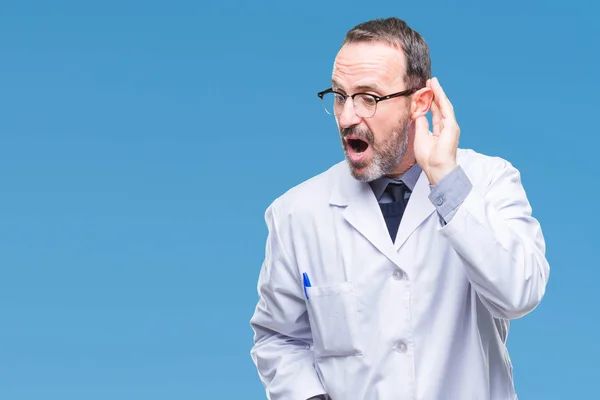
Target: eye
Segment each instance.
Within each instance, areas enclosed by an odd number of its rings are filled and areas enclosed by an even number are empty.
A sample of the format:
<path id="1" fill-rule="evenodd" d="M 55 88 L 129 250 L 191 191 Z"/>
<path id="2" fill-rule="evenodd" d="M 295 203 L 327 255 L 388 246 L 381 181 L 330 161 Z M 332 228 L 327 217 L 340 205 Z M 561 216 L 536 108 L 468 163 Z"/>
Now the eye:
<path id="1" fill-rule="evenodd" d="M 374 97 L 367 95 L 361 95 L 360 98 L 360 100 L 365 107 L 374 107 L 376 103 L 376 101 Z"/>
<path id="2" fill-rule="evenodd" d="M 334 98 L 336 103 L 339 104 L 344 104 L 345 100 L 345 96 L 338 93 L 334 93 Z"/>

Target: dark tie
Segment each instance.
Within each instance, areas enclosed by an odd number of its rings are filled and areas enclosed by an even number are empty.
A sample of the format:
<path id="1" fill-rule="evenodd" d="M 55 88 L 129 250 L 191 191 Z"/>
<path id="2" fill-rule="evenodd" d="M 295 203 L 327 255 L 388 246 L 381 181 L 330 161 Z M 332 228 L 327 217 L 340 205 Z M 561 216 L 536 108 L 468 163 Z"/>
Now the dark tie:
<path id="1" fill-rule="evenodd" d="M 405 203 L 405 198 L 404 198 L 407 188 L 403 182 L 395 183 L 390 182 L 384 191 L 391 196 L 393 202 L 400 202 Z"/>
<path id="2" fill-rule="evenodd" d="M 391 238 L 394 242 L 406 205 L 404 197 L 408 189 L 403 183 L 389 183 L 384 192 L 388 193 L 392 199 L 392 203 L 380 203 L 380 206 Z"/>

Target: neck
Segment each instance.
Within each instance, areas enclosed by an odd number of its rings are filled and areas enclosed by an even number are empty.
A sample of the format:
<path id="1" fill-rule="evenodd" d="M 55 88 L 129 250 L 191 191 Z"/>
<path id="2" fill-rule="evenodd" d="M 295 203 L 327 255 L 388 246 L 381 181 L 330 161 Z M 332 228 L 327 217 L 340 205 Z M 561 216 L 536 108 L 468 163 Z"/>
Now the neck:
<path id="1" fill-rule="evenodd" d="M 412 152 L 407 152 L 399 164 L 393 170 L 389 172 L 386 176 L 392 178 L 397 178 L 401 176 L 412 167 L 416 164 L 416 160 Z"/>

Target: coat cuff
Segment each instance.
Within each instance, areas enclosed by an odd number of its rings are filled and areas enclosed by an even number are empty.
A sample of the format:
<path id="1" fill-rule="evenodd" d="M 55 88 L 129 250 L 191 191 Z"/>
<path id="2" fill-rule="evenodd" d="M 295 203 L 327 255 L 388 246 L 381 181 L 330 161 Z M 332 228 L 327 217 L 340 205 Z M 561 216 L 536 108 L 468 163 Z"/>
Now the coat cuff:
<path id="1" fill-rule="evenodd" d="M 459 207 L 465 200 L 472 189 L 472 184 L 460 165 L 459 165 L 435 185 L 430 185 L 431 191 L 429 195 L 429 199 L 436 208 L 439 215 L 442 219 L 444 223 L 449 223 Z"/>

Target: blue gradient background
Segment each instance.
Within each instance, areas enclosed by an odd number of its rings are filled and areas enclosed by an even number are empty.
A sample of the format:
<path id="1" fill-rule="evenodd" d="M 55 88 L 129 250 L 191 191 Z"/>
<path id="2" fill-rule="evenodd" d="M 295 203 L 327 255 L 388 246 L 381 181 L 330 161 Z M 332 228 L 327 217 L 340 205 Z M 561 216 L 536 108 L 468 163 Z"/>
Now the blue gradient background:
<path id="1" fill-rule="evenodd" d="M 528 195 L 546 236 L 552 271 L 546 299 L 534 313 L 513 323 L 509 342 L 520 399 L 596 399 L 599 373 L 598 284 L 600 277 L 597 253 L 598 111 L 598 7 L 591 2 L 492 2 L 488 4 L 438 2 L 274 2 L 4 1 L 0 3 L 0 398 L 8 400 L 183 399 L 265 399 L 265 395 L 249 355 L 253 335 L 248 323 L 257 298 L 255 285 L 264 252 L 264 208 L 283 191 L 340 161 L 342 154 L 333 119 L 324 113 L 315 92 L 328 87 L 333 59 L 346 30 L 367 19 L 393 15 L 406 19 L 430 43 L 434 71 L 454 105 L 462 129 L 461 146 L 508 159 L 521 170 Z"/>

